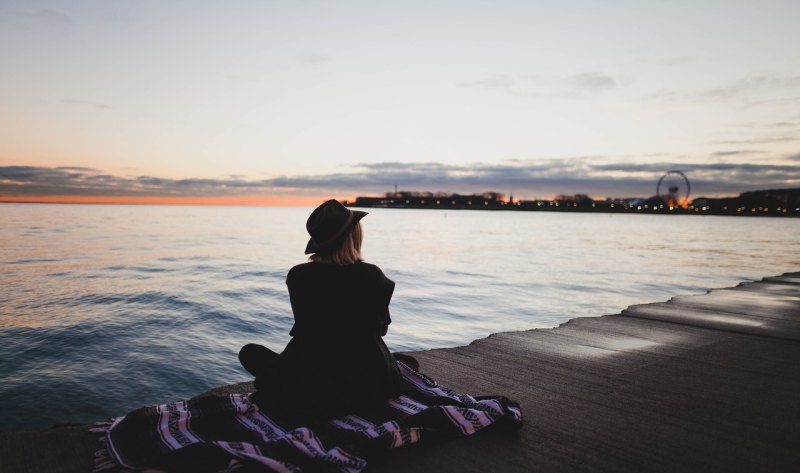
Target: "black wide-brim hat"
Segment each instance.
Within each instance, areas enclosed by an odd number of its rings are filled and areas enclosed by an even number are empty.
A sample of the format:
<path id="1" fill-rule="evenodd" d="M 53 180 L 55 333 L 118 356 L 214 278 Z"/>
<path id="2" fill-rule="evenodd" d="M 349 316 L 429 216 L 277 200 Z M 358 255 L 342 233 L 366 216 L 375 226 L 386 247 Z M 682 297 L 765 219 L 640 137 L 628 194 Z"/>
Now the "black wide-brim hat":
<path id="1" fill-rule="evenodd" d="M 305 254 L 318 253 L 323 253 L 334 250 L 353 227 L 368 213 L 361 211 L 349 209 L 336 200 L 331 199 L 318 206 L 310 215 L 306 224 L 307 231 L 311 237 L 305 250 Z"/>

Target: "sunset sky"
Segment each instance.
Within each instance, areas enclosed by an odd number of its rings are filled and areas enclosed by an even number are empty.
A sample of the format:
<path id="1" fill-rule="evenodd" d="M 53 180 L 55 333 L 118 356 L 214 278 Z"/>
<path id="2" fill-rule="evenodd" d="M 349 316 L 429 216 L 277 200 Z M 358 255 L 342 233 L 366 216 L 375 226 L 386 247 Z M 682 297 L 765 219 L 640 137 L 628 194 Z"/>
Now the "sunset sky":
<path id="1" fill-rule="evenodd" d="M 687 173 L 695 196 L 730 195 L 753 189 L 800 187 L 800 1 L 760 1 L 361 1 L 88 1 L 38 2 L 6 0 L 0 3 L 0 200 L 68 198 L 74 201 L 163 201 L 165 196 L 194 202 L 309 203 L 322 198 L 381 194 L 394 189 L 469 193 L 495 191 L 526 199 L 581 192 L 597 197 L 646 197 L 655 193 L 656 180 L 670 168 Z"/>

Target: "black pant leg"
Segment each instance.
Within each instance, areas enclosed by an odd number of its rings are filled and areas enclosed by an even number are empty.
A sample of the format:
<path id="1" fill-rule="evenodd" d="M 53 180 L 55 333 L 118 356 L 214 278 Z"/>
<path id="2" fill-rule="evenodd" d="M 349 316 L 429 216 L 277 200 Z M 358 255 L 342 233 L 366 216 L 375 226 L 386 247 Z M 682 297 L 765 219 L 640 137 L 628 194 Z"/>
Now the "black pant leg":
<path id="1" fill-rule="evenodd" d="M 273 375 L 279 355 L 268 348 L 257 344 L 247 344 L 239 351 L 239 359 L 242 366 L 257 378 L 261 377 L 268 378 Z"/>

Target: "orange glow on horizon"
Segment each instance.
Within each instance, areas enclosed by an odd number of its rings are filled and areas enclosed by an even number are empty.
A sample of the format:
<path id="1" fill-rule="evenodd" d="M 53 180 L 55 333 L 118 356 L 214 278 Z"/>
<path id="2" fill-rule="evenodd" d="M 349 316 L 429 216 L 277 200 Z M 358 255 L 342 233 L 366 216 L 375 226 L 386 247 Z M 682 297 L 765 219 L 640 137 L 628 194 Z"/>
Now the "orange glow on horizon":
<path id="1" fill-rule="evenodd" d="M 232 206 L 316 206 L 332 197 L 329 196 L 230 196 L 208 197 L 197 196 L 193 197 L 187 196 L 0 196 L 0 203 L 48 203 L 83 204 L 120 204 L 143 205 L 209 205 Z"/>

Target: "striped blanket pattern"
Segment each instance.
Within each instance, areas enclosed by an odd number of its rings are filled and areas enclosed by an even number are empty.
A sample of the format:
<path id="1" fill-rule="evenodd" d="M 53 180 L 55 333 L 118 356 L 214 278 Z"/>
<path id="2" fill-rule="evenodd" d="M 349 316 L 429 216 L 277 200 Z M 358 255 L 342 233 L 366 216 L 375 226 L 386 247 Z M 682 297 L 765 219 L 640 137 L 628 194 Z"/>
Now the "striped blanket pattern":
<path id="1" fill-rule="evenodd" d="M 379 408 L 352 414 L 329 421 L 303 425 L 259 409 L 248 394 L 204 397 L 141 408 L 94 429 L 100 434 L 103 448 L 95 454 L 95 471 L 121 472 L 142 470 L 234 472 L 265 471 L 285 472 L 322 471 L 355 473 L 364 469 L 368 463 L 393 449 L 421 442 L 471 435 L 490 426 L 515 428 L 522 424 L 522 414 L 518 404 L 503 397 L 476 397 L 458 393 L 441 385 L 402 362 L 398 362 L 405 384 L 403 394 L 388 401 Z"/>

